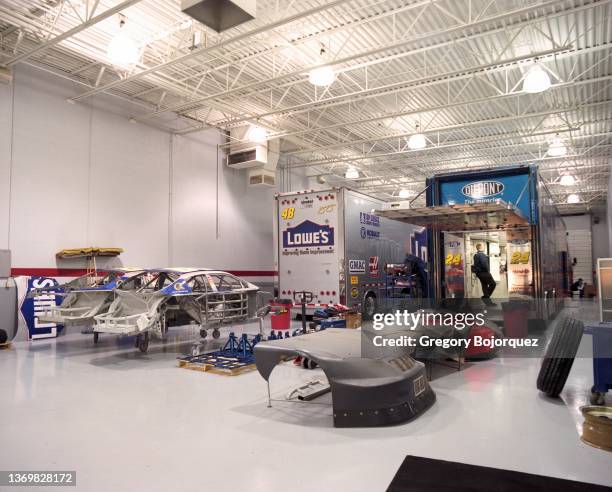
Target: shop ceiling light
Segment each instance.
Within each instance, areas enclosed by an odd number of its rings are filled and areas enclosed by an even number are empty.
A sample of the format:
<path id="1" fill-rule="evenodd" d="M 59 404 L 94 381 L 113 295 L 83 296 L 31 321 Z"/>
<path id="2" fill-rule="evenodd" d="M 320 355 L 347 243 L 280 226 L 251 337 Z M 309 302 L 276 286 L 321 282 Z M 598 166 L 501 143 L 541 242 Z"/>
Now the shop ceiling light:
<path id="1" fill-rule="evenodd" d="M 563 186 L 573 186 L 575 183 L 575 179 L 572 175 L 566 174 L 560 177 L 560 184 Z"/>
<path id="2" fill-rule="evenodd" d="M 327 65 L 312 69 L 309 73 L 309 82 L 316 86 L 322 86 L 322 87 L 331 85 L 335 79 L 335 73 L 332 67 Z"/>
<path id="3" fill-rule="evenodd" d="M 107 57 L 112 64 L 119 67 L 129 67 L 135 65 L 138 61 L 140 57 L 140 51 L 138 45 L 125 32 L 125 19 L 121 18 L 119 26 L 119 31 L 113 38 L 108 45 L 107 50 Z"/>
<path id="4" fill-rule="evenodd" d="M 551 87 L 551 81 L 549 75 L 541 66 L 536 64 L 536 65 L 530 68 L 523 81 L 523 91 L 529 93 L 539 93 L 545 91 Z"/>
<path id="5" fill-rule="evenodd" d="M 570 204 L 576 204 L 580 202 L 580 199 L 579 195 L 575 194 L 569 194 L 567 198 L 567 203 Z"/>
<path id="6" fill-rule="evenodd" d="M 247 137 L 251 142 L 259 144 L 266 144 L 268 136 L 266 129 L 258 126 L 252 126 L 248 132 Z"/>
<path id="7" fill-rule="evenodd" d="M 567 155 L 567 148 L 563 142 L 560 138 L 556 137 L 549 145 L 548 151 L 548 155 L 552 157 L 561 157 Z"/>
<path id="8" fill-rule="evenodd" d="M 357 169 L 353 167 L 349 167 L 346 171 L 345 174 L 345 178 L 348 179 L 355 179 L 359 178 L 359 173 Z"/>
<path id="9" fill-rule="evenodd" d="M 419 150 L 425 148 L 427 144 L 426 138 L 424 134 L 420 133 L 417 133 L 410 136 L 408 140 L 408 147 L 412 150 Z"/>
<path id="10" fill-rule="evenodd" d="M 410 191 L 407 189 L 401 189 L 399 192 L 398 197 L 404 199 L 409 198 L 410 194 Z"/>

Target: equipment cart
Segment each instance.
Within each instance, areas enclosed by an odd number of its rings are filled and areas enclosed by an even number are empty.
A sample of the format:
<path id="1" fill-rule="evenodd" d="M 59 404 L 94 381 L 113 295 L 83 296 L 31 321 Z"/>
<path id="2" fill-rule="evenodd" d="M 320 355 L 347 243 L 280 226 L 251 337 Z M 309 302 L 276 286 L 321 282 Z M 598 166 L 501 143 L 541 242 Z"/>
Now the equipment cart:
<path id="1" fill-rule="evenodd" d="M 594 383 L 591 392 L 591 404 L 596 405 L 603 405 L 605 401 L 605 395 L 612 387 L 612 322 L 600 322 L 591 324 L 585 325 L 585 331 L 592 334 L 593 340 L 593 371 Z"/>

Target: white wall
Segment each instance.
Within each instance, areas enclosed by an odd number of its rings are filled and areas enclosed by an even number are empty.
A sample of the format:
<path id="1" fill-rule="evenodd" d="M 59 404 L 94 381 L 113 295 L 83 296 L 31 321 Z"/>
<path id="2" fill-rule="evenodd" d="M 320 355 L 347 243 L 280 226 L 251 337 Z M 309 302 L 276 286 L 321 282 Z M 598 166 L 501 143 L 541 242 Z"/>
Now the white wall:
<path id="1" fill-rule="evenodd" d="M 0 85 L 0 248 L 9 247 L 13 253 L 13 268 L 82 267 L 82 263 L 56 262 L 55 253 L 62 248 L 89 246 L 118 246 L 126 250 L 114 264 L 151 266 L 207 266 L 232 270 L 273 270 L 272 245 L 273 189 L 246 188 L 246 173 L 229 169 L 217 160 L 217 145 L 223 137 L 218 131 L 210 131 L 187 137 L 175 137 L 158 129 L 128 122 L 128 115 L 143 112 L 142 108 L 128 107 L 105 95 L 83 104 L 68 104 L 65 99 L 83 90 L 60 78 L 28 67 L 17 67 L 13 85 Z"/>
<path id="2" fill-rule="evenodd" d="M 12 111 L 13 107 L 12 100 L 12 86 L 0 83 L 0 249 L 8 249 L 9 206 L 11 148 L 12 132 Z"/>

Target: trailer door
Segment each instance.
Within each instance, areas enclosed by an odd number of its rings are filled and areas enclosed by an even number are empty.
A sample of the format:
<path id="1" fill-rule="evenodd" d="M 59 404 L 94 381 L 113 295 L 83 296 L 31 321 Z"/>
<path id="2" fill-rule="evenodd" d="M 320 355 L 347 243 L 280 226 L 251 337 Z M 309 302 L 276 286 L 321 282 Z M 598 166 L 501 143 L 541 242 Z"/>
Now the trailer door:
<path id="1" fill-rule="evenodd" d="M 340 273 L 341 253 L 343 249 L 343 234 L 339 218 L 339 193 L 335 190 L 281 195 L 277 197 L 278 254 L 279 297 L 293 298 L 293 293 L 301 291 L 309 291 L 313 293 L 314 303 L 327 304 L 339 302 L 340 290 Z"/>

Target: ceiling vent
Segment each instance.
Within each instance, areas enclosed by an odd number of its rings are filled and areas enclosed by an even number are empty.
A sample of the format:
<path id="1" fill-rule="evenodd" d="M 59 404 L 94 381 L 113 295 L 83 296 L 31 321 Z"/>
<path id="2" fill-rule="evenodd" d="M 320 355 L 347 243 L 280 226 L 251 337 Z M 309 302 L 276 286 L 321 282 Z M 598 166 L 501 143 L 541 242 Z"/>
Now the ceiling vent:
<path id="1" fill-rule="evenodd" d="M 217 32 L 221 32 L 246 22 L 254 19 L 256 14 L 256 0 L 181 0 L 181 11 Z"/>

